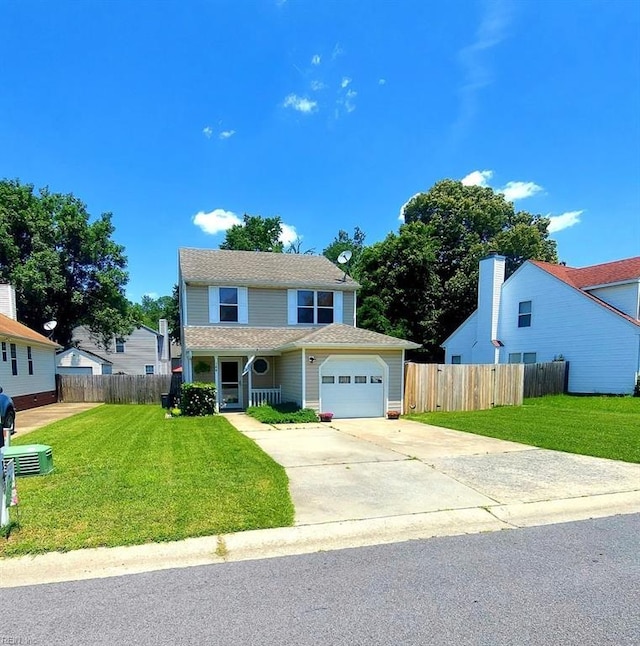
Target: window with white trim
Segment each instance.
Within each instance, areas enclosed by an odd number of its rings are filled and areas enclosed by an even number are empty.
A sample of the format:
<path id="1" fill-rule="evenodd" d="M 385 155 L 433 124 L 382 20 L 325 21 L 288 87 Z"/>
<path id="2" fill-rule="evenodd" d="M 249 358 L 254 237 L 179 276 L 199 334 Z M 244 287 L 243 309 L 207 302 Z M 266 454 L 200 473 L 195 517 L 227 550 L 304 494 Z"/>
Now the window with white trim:
<path id="1" fill-rule="evenodd" d="M 520 328 L 527 327 L 531 326 L 532 301 L 523 301 L 519 303 L 518 314 L 518 327 Z"/>
<path id="2" fill-rule="evenodd" d="M 1 345 L 2 345 L 2 360 L 3 362 L 7 362 L 8 358 L 7 351 L 7 343 L 3 341 Z"/>
<path id="3" fill-rule="evenodd" d="M 12 369 L 12 375 L 17 377 L 18 373 L 17 350 L 16 344 L 12 343 L 10 345 L 10 350 Z"/>
<path id="4" fill-rule="evenodd" d="M 124 338 L 120 337 L 117 337 L 115 341 L 115 352 L 118 353 L 125 353 L 125 342 Z"/>
<path id="5" fill-rule="evenodd" d="M 220 322 L 238 322 L 238 289 L 234 287 L 219 287 L 219 293 L 220 303 L 219 308 L 220 318 Z"/>
<path id="6" fill-rule="evenodd" d="M 537 352 L 527 352 L 521 353 L 510 353 L 508 357 L 508 362 L 512 364 L 515 363 L 533 364 L 537 362 Z"/>
<path id="7" fill-rule="evenodd" d="M 27 350 L 28 370 L 28 374 L 33 376 L 34 372 L 33 361 L 32 350 L 31 346 L 27 346 Z"/>
<path id="8" fill-rule="evenodd" d="M 226 286 L 211 286 L 209 289 L 209 318 L 211 323 L 231 324 L 235 323 L 248 324 L 248 288 L 244 287 Z"/>
<path id="9" fill-rule="evenodd" d="M 254 360 L 252 367 L 254 374 L 258 375 L 262 375 L 267 373 L 269 369 L 269 363 L 266 359 L 261 357 Z"/>
<path id="10" fill-rule="evenodd" d="M 297 290 L 297 322 L 304 324 L 329 324 L 334 322 L 334 293 L 330 291 Z"/>
<path id="11" fill-rule="evenodd" d="M 154 365 L 150 364 L 146 364 L 145 367 L 145 374 L 148 375 L 154 375 Z"/>
<path id="12" fill-rule="evenodd" d="M 451 364 L 461 364 L 461 355 L 452 355 L 451 358 Z"/>

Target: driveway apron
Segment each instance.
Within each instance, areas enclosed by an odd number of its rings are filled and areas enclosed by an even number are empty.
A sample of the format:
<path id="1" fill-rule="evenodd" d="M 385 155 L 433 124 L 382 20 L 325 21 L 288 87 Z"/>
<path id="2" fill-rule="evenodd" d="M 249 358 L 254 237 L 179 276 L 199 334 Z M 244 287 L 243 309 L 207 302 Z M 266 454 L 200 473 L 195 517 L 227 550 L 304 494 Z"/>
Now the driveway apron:
<path id="1" fill-rule="evenodd" d="M 296 511 L 295 524 L 300 525 L 395 516 L 436 511 L 483 507 L 490 508 L 512 503 L 550 501 L 612 493 L 638 491 L 640 487 L 640 465 L 551 451 L 520 444 L 422 424 L 408 420 L 364 419 L 335 420 L 330 424 L 266 427 L 241 414 L 229 414 L 228 419 L 285 468 L 290 481 L 290 490 Z"/>

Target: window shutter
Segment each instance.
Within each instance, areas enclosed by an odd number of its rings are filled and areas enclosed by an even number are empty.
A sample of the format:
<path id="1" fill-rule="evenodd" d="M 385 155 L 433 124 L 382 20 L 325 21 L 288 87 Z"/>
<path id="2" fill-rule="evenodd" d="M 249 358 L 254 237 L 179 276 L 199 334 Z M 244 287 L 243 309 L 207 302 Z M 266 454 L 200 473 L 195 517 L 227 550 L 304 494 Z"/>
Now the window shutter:
<path id="1" fill-rule="evenodd" d="M 297 290 L 293 289 L 288 289 L 288 325 L 297 325 L 298 321 L 297 310 Z"/>
<path id="2" fill-rule="evenodd" d="M 218 287 L 209 286 L 209 323 L 220 323 L 219 291 Z"/>
<path id="3" fill-rule="evenodd" d="M 334 323 L 343 323 L 343 291 L 334 292 L 334 318 L 333 316 Z"/>
<path id="4" fill-rule="evenodd" d="M 248 287 L 237 287 L 238 299 L 238 323 L 243 324 L 248 324 Z"/>

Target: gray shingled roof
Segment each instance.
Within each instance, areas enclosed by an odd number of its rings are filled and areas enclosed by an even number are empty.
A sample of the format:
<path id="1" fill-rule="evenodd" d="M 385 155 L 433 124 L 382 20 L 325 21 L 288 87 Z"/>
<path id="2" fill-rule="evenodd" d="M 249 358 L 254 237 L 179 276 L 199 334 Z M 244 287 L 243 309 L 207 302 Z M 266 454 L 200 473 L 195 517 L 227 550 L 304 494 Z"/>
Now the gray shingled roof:
<path id="1" fill-rule="evenodd" d="M 370 347 L 402 349 L 417 348 L 418 344 L 405 340 L 342 324 L 332 324 L 319 328 L 267 328 L 200 326 L 188 326 L 184 328 L 186 345 L 190 350 L 235 351 L 259 352 L 277 351 L 299 347 Z"/>
<path id="2" fill-rule="evenodd" d="M 188 282 L 205 282 L 209 284 L 230 284 L 248 286 L 299 287 L 324 287 L 336 290 L 353 290 L 359 287 L 358 283 L 349 277 L 340 269 L 324 256 L 263 252 L 181 248 L 179 252 L 179 261 L 183 279 Z"/>

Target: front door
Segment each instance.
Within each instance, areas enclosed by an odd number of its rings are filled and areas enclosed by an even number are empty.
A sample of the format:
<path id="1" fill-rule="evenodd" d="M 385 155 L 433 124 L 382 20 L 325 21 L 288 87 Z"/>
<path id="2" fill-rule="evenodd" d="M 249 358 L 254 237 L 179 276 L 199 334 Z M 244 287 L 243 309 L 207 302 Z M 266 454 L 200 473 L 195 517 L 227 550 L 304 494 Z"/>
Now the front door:
<path id="1" fill-rule="evenodd" d="M 225 410 L 242 408 L 242 396 L 240 360 L 220 360 L 221 404 Z"/>

